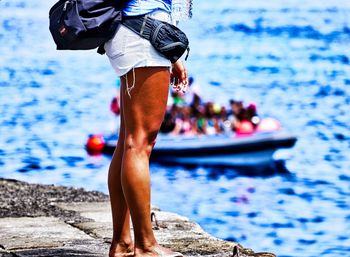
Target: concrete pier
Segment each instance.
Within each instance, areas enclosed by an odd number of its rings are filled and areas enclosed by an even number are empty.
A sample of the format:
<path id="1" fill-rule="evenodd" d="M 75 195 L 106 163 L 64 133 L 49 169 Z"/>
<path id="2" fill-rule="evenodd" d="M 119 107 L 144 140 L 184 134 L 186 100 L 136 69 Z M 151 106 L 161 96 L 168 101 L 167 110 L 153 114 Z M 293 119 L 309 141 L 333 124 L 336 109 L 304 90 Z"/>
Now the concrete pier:
<path id="1" fill-rule="evenodd" d="M 30 184 L 14 180 L 0 179 L 0 257 L 33 257 L 74 256 L 97 257 L 108 256 L 108 250 L 110 245 L 112 234 L 111 212 L 108 196 L 99 192 L 91 192 L 76 188 L 48 185 Z M 250 249 L 245 248 L 239 244 L 218 239 L 205 232 L 199 225 L 180 215 L 159 210 L 158 208 L 152 208 L 152 219 L 154 231 L 157 239 L 160 244 L 182 253 L 188 257 L 202 256 L 211 257 L 242 257 L 249 256 L 276 257 L 271 253 L 255 253 Z"/>

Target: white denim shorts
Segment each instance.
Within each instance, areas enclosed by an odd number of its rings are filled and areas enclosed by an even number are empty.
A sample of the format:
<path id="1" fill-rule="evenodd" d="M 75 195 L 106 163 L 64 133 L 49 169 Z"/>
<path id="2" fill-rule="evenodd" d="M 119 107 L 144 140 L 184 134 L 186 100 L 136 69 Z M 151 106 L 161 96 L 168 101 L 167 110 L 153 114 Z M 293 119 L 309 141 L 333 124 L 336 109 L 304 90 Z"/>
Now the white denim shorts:
<path id="1" fill-rule="evenodd" d="M 120 25 L 114 37 L 110 40 L 106 42 L 104 48 L 111 64 L 118 76 L 123 76 L 133 68 L 140 67 L 171 67 L 171 62 L 167 59 L 159 54 L 151 44 L 149 41 L 141 37 L 123 25 Z M 171 22 L 171 15 L 164 11 L 154 11 L 148 16 L 167 22 Z"/>

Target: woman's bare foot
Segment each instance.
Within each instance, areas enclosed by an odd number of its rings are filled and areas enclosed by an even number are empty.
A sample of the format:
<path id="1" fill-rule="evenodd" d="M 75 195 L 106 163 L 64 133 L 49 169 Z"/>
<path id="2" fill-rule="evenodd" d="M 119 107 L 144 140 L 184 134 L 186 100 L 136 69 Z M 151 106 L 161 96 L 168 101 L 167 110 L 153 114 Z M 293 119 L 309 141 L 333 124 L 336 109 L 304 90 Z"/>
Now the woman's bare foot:
<path id="1" fill-rule="evenodd" d="M 133 243 L 114 243 L 112 242 L 109 252 L 109 257 L 122 257 L 133 256 L 134 254 L 134 247 Z"/>
<path id="2" fill-rule="evenodd" d="M 135 253 L 134 257 L 185 257 L 180 253 L 171 251 L 170 249 L 157 245 L 151 250 L 144 250 L 135 248 Z"/>

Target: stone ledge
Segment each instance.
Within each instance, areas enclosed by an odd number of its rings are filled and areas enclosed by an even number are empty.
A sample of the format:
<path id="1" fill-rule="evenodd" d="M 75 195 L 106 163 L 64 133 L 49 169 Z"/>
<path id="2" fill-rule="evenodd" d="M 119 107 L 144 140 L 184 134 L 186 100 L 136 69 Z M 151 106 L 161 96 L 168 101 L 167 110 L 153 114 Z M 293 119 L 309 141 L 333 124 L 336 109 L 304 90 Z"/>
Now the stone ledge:
<path id="1" fill-rule="evenodd" d="M 107 196 L 98 192 L 88 192 L 82 189 L 31 184 L 13 180 L 0 179 L 0 257 L 33 257 L 74 256 L 97 257 L 108 256 L 108 250 L 110 245 L 112 234 L 111 211 Z M 165 212 L 153 207 L 154 216 L 153 221 L 154 231 L 159 243 L 176 251 L 182 252 L 186 257 L 195 257 L 199 256 L 212 257 L 276 257 L 270 253 L 256 253 L 235 243 L 218 239 L 208 234 L 197 224 L 184 217 L 174 213 Z M 234 248 L 239 249 L 239 253 L 233 253 Z"/>

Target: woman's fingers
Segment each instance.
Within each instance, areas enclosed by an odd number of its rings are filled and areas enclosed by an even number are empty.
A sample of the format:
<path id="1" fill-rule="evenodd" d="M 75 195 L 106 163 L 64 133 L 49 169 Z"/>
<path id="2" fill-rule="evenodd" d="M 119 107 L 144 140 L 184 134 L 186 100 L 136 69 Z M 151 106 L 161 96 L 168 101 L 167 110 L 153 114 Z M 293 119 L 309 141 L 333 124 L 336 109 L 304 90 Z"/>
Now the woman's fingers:
<path id="1" fill-rule="evenodd" d="M 179 81 L 181 80 L 176 79 L 170 84 L 172 84 L 172 88 L 176 91 L 180 92 L 185 93 L 187 89 L 187 83 L 183 83 Z"/>
<path id="2" fill-rule="evenodd" d="M 172 74 L 171 83 L 173 87 L 174 90 L 183 92 L 184 93 L 186 91 L 188 83 L 188 78 L 186 69 L 182 62 L 179 60 L 173 64 Z"/>
<path id="3" fill-rule="evenodd" d="M 175 66 L 179 74 L 178 75 L 179 79 L 180 79 L 182 84 L 187 84 L 188 82 L 187 73 L 186 69 L 184 65 L 181 61 L 182 60 L 178 60 L 175 64 Z"/>

